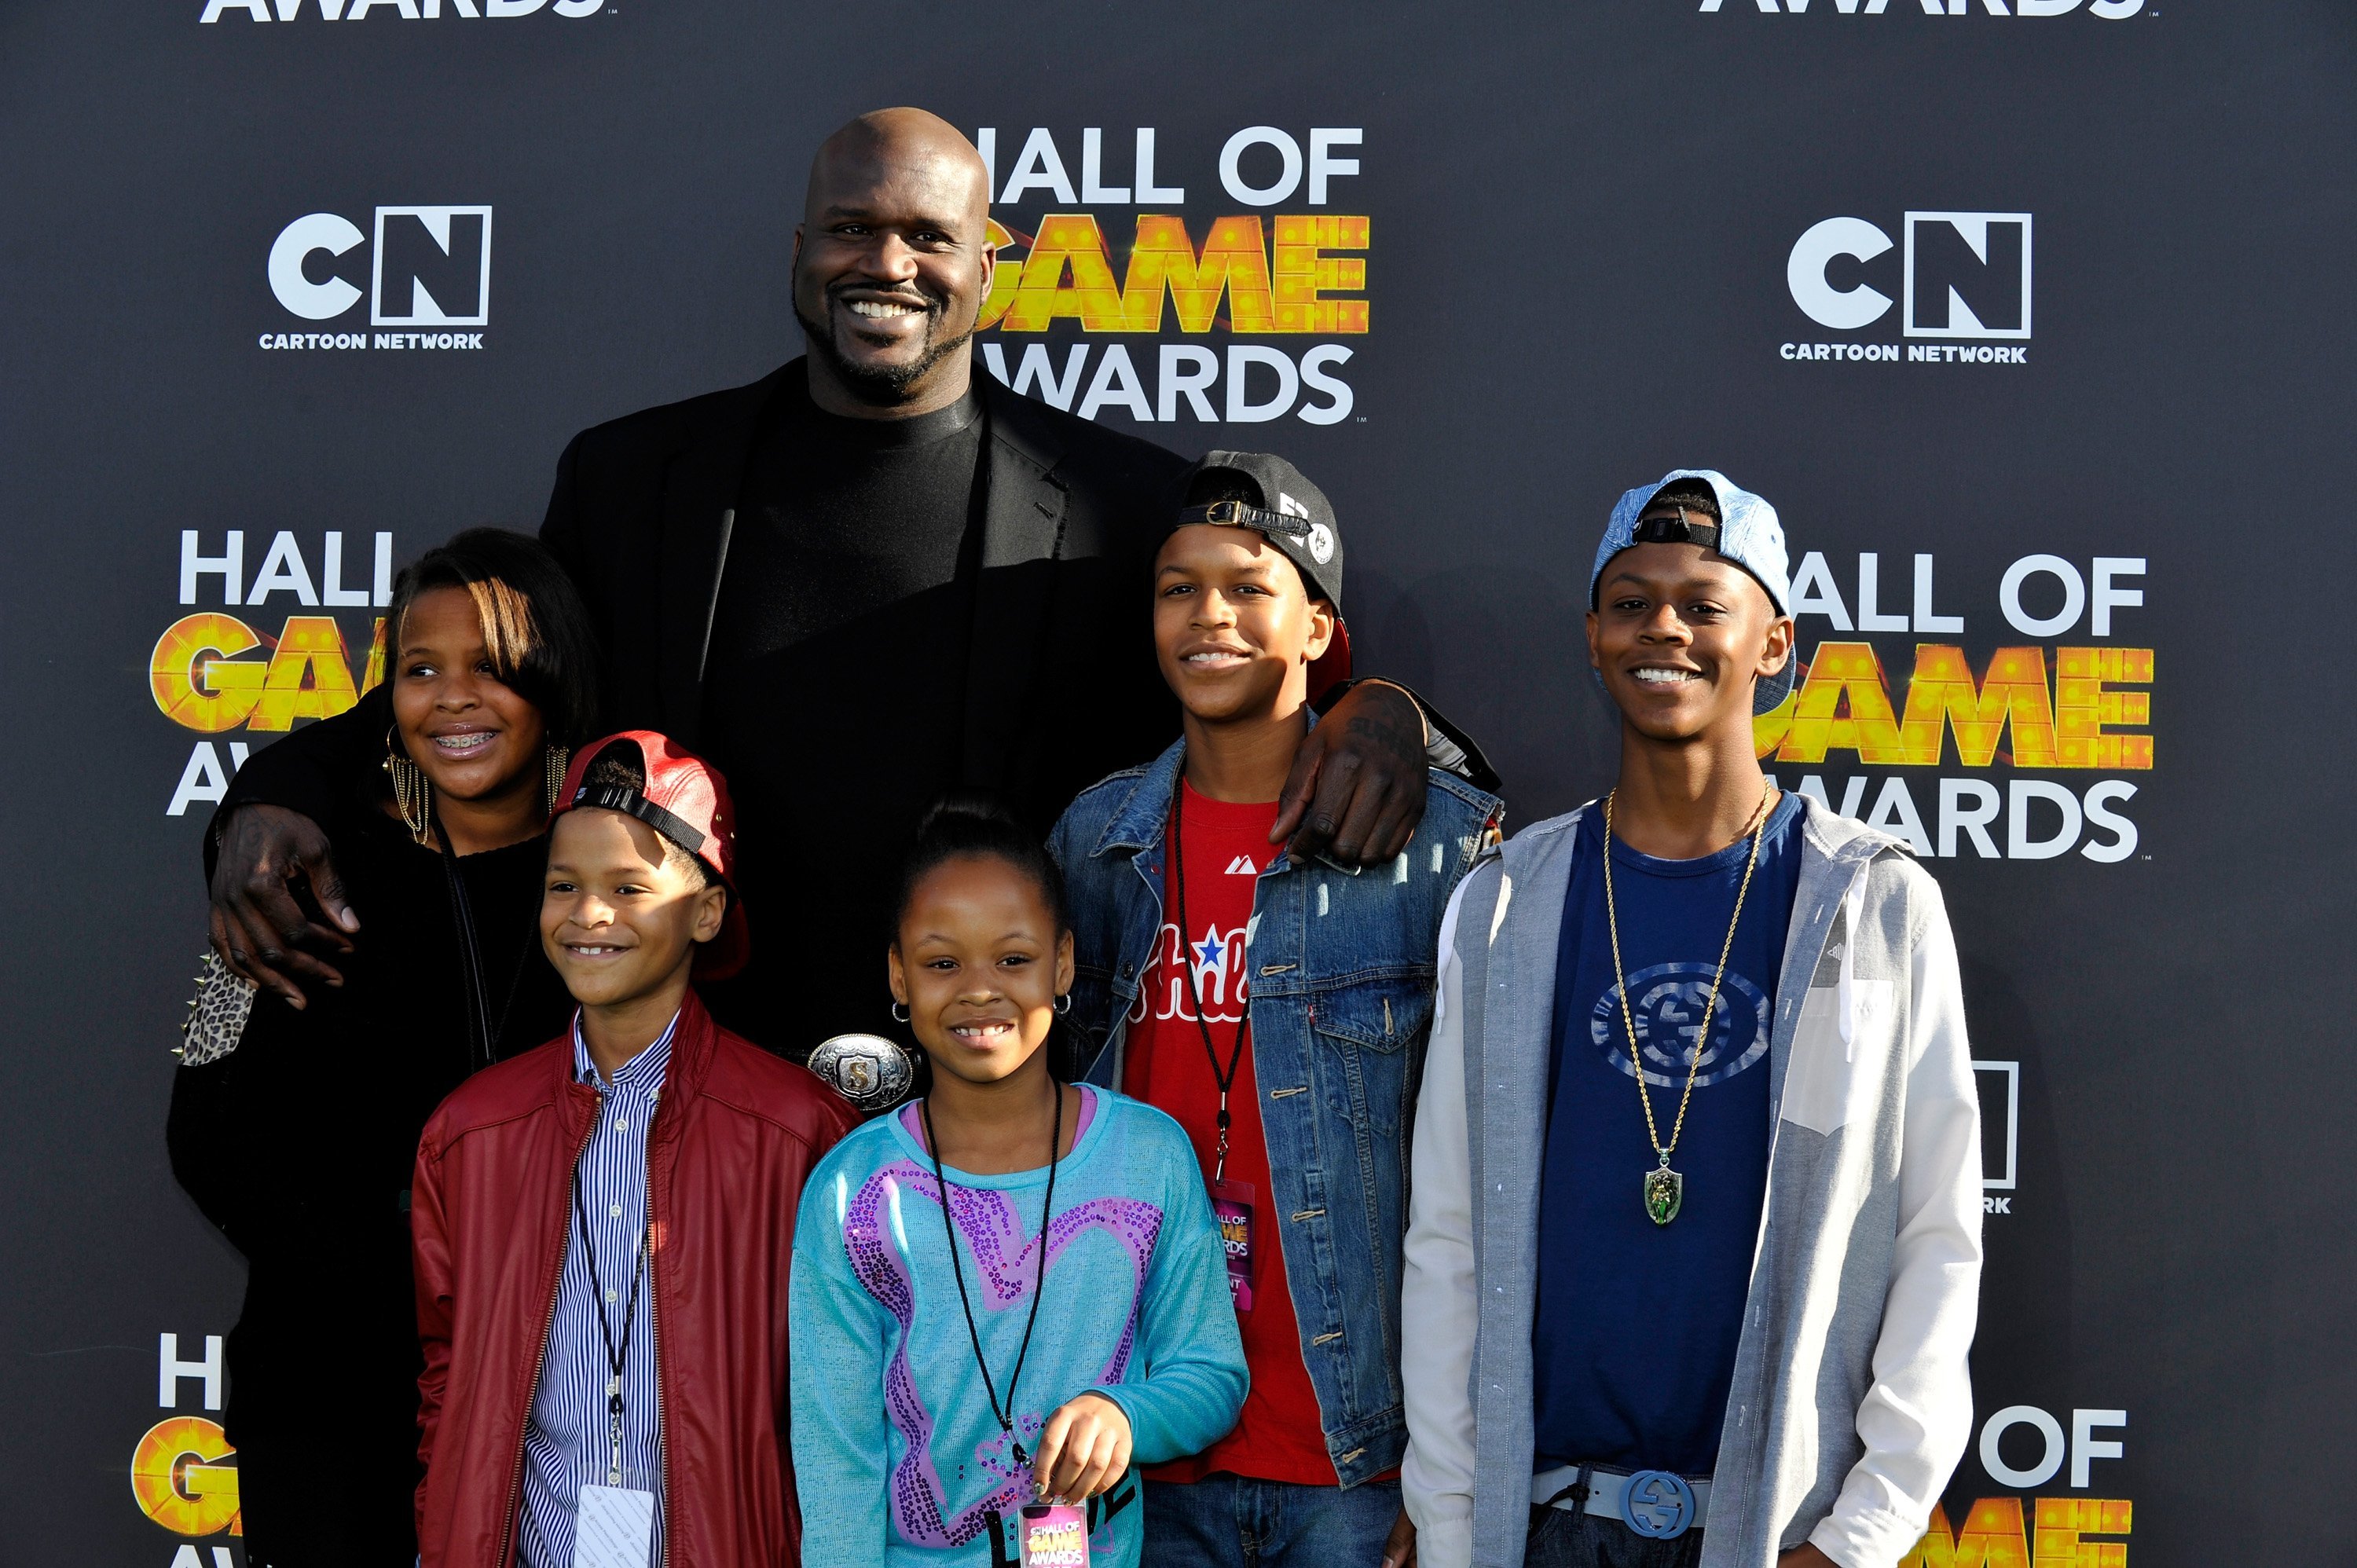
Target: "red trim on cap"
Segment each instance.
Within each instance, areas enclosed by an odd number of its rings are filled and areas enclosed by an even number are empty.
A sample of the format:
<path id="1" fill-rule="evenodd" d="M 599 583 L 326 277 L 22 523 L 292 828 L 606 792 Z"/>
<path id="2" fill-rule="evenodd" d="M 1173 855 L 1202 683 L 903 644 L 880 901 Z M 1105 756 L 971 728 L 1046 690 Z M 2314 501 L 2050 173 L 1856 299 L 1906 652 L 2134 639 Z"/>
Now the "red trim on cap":
<path id="1" fill-rule="evenodd" d="M 1308 700 L 1313 706 L 1334 686 L 1351 678 L 1351 643 L 1346 625 L 1338 612 L 1335 618 L 1335 631 L 1327 651 L 1308 666 Z"/>
<path id="2" fill-rule="evenodd" d="M 577 749 L 569 765 L 550 820 L 576 807 L 593 761 L 614 745 L 628 743 L 635 748 L 646 780 L 643 798 L 705 836 L 701 847 L 691 852 L 727 888 L 727 908 L 720 932 L 697 951 L 694 972 L 698 980 L 720 980 L 739 971 L 750 956 L 749 922 L 734 875 L 736 846 L 735 812 L 726 779 L 717 768 L 657 731 L 631 730 L 603 736 Z"/>

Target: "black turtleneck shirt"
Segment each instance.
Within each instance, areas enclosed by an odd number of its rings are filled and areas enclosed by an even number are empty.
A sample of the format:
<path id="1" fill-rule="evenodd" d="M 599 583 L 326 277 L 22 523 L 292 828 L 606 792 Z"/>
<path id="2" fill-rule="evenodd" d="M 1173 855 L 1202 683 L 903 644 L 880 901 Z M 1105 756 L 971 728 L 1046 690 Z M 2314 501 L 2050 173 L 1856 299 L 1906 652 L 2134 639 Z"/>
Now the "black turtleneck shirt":
<path id="1" fill-rule="evenodd" d="M 768 1047 L 802 1057 L 826 1035 L 856 1029 L 891 1034 L 886 972 L 889 906 L 899 861 L 923 808 L 959 779 L 984 484 L 985 415 L 977 392 L 949 408 L 907 420 L 854 420 L 820 411 L 795 377 L 749 459 L 726 558 L 705 669 L 703 750 L 727 777 L 738 809 L 740 871 L 757 954 L 745 975 L 710 989 L 715 1013 Z"/>

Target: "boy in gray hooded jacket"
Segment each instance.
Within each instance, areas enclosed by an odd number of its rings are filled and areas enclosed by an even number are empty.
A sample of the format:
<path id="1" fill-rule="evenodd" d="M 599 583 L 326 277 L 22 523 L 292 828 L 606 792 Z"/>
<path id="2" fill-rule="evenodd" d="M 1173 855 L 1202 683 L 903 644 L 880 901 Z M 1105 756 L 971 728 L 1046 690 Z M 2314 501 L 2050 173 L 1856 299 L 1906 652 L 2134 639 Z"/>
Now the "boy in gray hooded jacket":
<path id="1" fill-rule="evenodd" d="M 1938 888 L 1897 840 L 1775 788 L 1758 765 L 1751 721 L 1791 691 L 1794 648 L 1783 537 L 1774 510 L 1711 470 L 1680 470 L 1622 496 L 1594 559 L 1587 630 L 1591 664 L 1623 716 L 1621 770 L 1606 801 L 1527 829 L 1471 873 L 1453 898 L 1441 938 L 1440 990 L 1416 1123 L 1402 1317 L 1408 1445 L 1402 1483 L 1426 1568 L 1889 1568 L 1919 1538 L 1970 1432 L 1968 1366 L 1981 1265 L 1978 1116 L 1953 943 Z"/>

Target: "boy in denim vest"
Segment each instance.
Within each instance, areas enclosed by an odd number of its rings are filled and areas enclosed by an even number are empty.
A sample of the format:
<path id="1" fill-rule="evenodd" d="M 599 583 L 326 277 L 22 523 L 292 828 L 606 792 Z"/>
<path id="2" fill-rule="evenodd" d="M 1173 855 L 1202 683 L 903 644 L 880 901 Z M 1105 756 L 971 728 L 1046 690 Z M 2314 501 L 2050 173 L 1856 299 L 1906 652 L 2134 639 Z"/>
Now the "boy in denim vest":
<path id="1" fill-rule="evenodd" d="M 1112 776 L 1069 807 L 1050 840 L 1071 887 L 1076 946 L 1074 1074 L 1150 1102 L 1178 1119 L 1194 1143 L 1221 1219 L 1252 1386 L 1235 1429 L 1198 1456 L 1147 1471 L 1145 1553 L 1147 1564 L 1371 1567 L 1403 1561 L 1413 1548 L 1395 1476 L 1405 1443 L 1398 1321 L 1407 1136 L 1431 1008 L 1437 930 L 1450 894 L 1500 821 L 1501 802 L 1448 772 L 1429 769 L 1424 821 L 1400 857 L 1354 873 L 1270 843 L 1280 793 L 1313 722 L 1312 692 L 1347 672 L 1348 642 L 1340 614 L 1343 550 L 1327 498 L 1292 466 L 1270 455 L 1213 452 L 1196 467 L 1154 568 L 1152 625 L 1161 671 L 1183 708 L 1184 737 L 1150 765 Z"/>

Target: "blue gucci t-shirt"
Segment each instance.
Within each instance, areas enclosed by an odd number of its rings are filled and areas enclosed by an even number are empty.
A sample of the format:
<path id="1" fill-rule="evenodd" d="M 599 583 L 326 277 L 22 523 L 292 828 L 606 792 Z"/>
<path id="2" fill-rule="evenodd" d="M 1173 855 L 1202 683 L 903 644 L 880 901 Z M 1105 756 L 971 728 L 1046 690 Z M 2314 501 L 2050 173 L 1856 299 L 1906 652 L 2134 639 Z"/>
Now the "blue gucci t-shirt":
<path id="1" fill-rule="evenodd" d="M 1704 1051 L 1684 1130 L 1670 1162 L 1684 1176 L 1683 1208 L 1669 1225 L 1656 1225 L 1643 1208 L 1642 1177 L 1658 1164 L 1641 1106 L 1616 978 L 1603 874 L 1603 809 L 1594 807 L 1582 819 L 1558 951 L 1549 1111 L 1541 1190 L 1534 1350 L 1535 1443 L 1541 1468 L 1584 1462 L 1708 1476 L 1716 1464 L 1764 1197 L 1770 1125 L 1769 1052 L 1777 984 L 1800 868 L 1800 798 L 1787 794 L 1770 813 L 1706 1042 L 1696 1037 L 1749 851 L 1748 840 L 1699 860 L 1660 860 L 1614 842 L 1613 879 L 1630 1011 L 1661 1138 L 1668 1141 L 1695 1050 Z"/>

